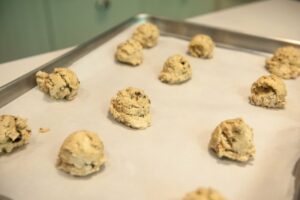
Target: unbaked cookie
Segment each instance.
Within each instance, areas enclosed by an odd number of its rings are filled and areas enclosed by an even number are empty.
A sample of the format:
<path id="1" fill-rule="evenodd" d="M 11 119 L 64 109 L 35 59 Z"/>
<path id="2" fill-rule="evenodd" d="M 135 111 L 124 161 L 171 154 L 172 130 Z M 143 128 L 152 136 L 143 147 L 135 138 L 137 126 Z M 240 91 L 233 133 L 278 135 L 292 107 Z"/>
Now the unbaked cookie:
<path id="1" fill-rule="evenodd" d="M 53 72 L 48 74 L 48 73 L 40 71 L 36 73 L 36 81 L 40 90 L 50 95 L 51 98 L 56 99 L 60 99 L 73 100 L 76 96 L 77 95 L 80 83 L 76 75 L 72 70 L 65 68 L 55 68 Z"/>
<path id="2" fill-rule="evenodd" d="M 285 79 L 294 79 L 300 76 L 300 50 L 294 47 L 290 46 L 286 46 L 277 49 L 274 54 L 271 58 L 267 59 L 266 64 L 266 68 L 269 72 L 278 76 Z"/>
<path id="3" fill-rule="evenodd" d="M 159 79 L 163 82 L 171 84 L 177 84 L 182 83 L 188 80 L 192 77 L 192 70 L 190 65 L 187 59 L 184 57 L 180 55 L 176 55 L 169 57 L 166 62 L 165 62 L 162 70 L 159 76 Z"/>
<path id="4" fill-rule="evenodd" d="M 10 115 L 1 115 L 0 118 L 0 153 L 8 153 L 12 151 L 12 150 L 16 148 L 24 145 L 27 144 L 31 134 L 31 130 L 28 126 L 26 120 L 22 118 Z"/>
<path id="5" fill-rule="evenodd" d="M 197 34 L 199 35 L 194 36 L 190 42 L 189 45 L 188 49 L 188 53 L 192 56 L 202 58 L 212 58 L 215 45 L 213 41 L 210 36 L 202 34 Z"/>
<path id="6" fill-rule="evenodd" d="M 131 87 L 125 89 L 118 92 L 116 96 L 111 101 L 109 110 L 115 120 L 120 122 L 129 127 L 139 129 L 143 129 L 148 127 L 151 125 L 150 100 L 143 90 Z"/>
<path id="7" fill-rule="evenodd" d="M 132 38 L 137 41 L 145 48 L 149 48 L 154 47 L 157 43 L 159 36 L 159 29 L 153 24 L 149 23 L 145 23 L 137 27 L 133 33 Z"/>
<path id="8" fill-rule="evenodd" d="M 198 188 L 198 189 L 194 191 L 187 194 L 186 195 L 183 199 L 184 200 L 226 200 L 219 192 L 211 188 Z"/>
<path id="9" fill-rule="evenodd" d="M 286 87 L 283 81 L 278 77 L 274 75 L 271 75 L 267 76 L 263 76 L 259 78 L 256 82 L 254 82 L 251 88 L 251 95 L 249 98 L 250 103 L 254 105 L 259 106 L 270 108 L 284 108 L 286 101 L 285 99 L 287 94 Z"/>
<path id="10" fill-rule="evenodd" d="M 143 49 L 139 42 L 138 42 L 134 40 L 130 39 L 118 45 L 117 50 L 115 56 L 118 61 L 124 63 L 134 66 L 140 65 L 143 61 L 143 53 L 142 49 Z"/>
<path id="11" fill-rule="evenodd" d="M 218 125 L 214 131 L 211 138 L 209 146 L 216 154 L 220 158 L 225 157 L 234 160 L 244 162 L 248 161 L 254 157 L 255 153 L 255 147 L 253 143 L 253 132 L 251 128 L 240 118 L 225 120 Z"/>
<path id="12" fill-rule="evenodd" d="M 78 131 L 71 134 L 66 138 L 62 145 L 58 156 L 57 167 L 62 170 L 72 175 L 77 176 L 85 176 L 96 172 L 100 170 L 102 165 L 105 163 L 106 159 L 104 153 L 104 147 L 102 142 L 96 133 L 90 131 L 82 130 L 83 131 Z"/>

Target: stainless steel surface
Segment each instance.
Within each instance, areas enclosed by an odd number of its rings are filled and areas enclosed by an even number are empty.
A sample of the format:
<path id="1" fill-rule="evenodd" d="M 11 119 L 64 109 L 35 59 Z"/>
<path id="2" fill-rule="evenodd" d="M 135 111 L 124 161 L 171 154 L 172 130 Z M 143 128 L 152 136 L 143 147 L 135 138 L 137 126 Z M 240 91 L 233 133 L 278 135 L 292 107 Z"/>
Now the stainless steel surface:
<path id="1" fill-rule="evenodd" d="M 300 48 L 300 42 L 286 39 L 286 40 L 281 39 L 261 37 L 212 27 L 181 21 L 176 21 L 158 17 L 151 16 L 146 14 L 140 14 L 127 20 L 110 30 L 98 36 L 79 46 L 73 50 L 34 70 L 5 85 L 0 88 L 0 107 L 2 107 L 20 96 L 32 88 L 36 86 L 35 77 L 36 72 L 40 70 L 49 71 L 56 67 L 67 67 L 74 62 L 94 49 L 100 46 L 131 25 L 140 22 L 151 22 L 157 25 L 163 35 L 165 35 L 188 40 L 196 34 L 201 33 L 207 34 L 211 36 L 218 46 L 246 51 L 252 53 L 272 53 L 277 48 L 284 45 L 293 45 Z"/>

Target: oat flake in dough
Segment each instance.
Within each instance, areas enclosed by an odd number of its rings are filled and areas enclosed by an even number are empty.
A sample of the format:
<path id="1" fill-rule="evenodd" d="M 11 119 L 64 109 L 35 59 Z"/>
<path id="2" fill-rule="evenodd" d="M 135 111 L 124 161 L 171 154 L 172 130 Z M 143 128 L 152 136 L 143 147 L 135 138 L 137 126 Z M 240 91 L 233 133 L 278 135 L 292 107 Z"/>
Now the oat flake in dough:
<path id="1" fill-rule="evenodd" d="M 226 200 L 219 192 L 211 188 L 198 188 L 198 189 L 194 191 L 187 194 L 186 195 L 183 199 L 184 200 Z"/>

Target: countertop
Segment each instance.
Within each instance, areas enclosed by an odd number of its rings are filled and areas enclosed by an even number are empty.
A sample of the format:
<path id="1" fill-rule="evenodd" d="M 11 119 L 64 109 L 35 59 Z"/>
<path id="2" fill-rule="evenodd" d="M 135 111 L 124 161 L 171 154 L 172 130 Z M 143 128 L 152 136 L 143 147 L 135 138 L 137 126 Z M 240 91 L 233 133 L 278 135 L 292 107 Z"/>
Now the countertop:
<path id="1" fill-rule="evenodd" d="M 276 38 L 283 38 L 295 40 L 300 40 L 300 28 L 299 24 L 300 14 L 300 2 L 288 0 L 270 0 L 268 1 L 264 1 L 247 4 L 216 12 L 187 19 L 189 21 L 223 28 L 251 34 Z M 0 86 L 1 86 L 34 69 L 65 53 L 74 47 L 64 49 L 34 56 L 0 64 Z"/>

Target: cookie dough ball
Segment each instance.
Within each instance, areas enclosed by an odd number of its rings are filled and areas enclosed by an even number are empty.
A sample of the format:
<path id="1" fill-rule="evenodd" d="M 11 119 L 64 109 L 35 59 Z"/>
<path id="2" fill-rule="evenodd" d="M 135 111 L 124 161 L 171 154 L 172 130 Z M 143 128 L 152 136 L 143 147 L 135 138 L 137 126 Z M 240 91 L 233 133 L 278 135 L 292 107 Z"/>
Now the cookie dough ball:
<path id="1" fill-rule="evenodd" d="M 254 105 L 259 106 L 270 108 L 284 108 L 286 101 L 285 99 L 287 94 L 286 87 L 283 81 L 278 77 L 274 75 L 271 75 L 267 76 L 263 76 L 259 78 L 256 82 L 254 82 L 251 88 L 251 95 L 249 98 L 250 103 Z"/>
<path id="2" fill-rule="evenodd" d="M 182 199 L 185 200 L 226 200 L 219 192 L 213 189 L 209 188 L 200 188 L 195 191 L 189 193 Z"/>
<path id="3" fill-rule="evenodd" d="M 294 79 L 300 76 L 300 50 L 294 47 L 290 46 L 285 46 L 287 47 L 282 47 L 277 49 L 272 57 L 266 61 L 266 69 L 271 73 L 280 77 L 284 79 Z"/>
<path id="4" fill-rule="evenodd" d="M 12 151 L 12 150 L 16 148 L 24 145 L 27 144 L 31 134 L 31 130 L 28 126 L 26 120 L 22 118 L 10 115 L 1 115 L 0 118 L 0 153 L 8 153 Z"/>
<path id="5" fill-rule="evenodd" d="M 202 34 L 197 34 L 199 35 L 194 36 L 190 42 L 189 44 L 188 51 L 189 54 L 194 57 L 205 58 L 212 58 L 215 44 L 214 43 L 210 36 Z"/>
<path id="6" fill-rule="evenodd" d="M 177 84 L 182 83 L 190 79 L 192 75 L 192 70 L 190 65 L 187 59 L 184 57 L 180 55 L 176 55 L 169 57 L 166 62 L 165 62 L 162 70 L 159 76 L 159 79 L 163 82 L 171 84 Z"/>
<path id="7" fill-rule="evenodd" d="M 115 120 L 122 123 L 127 126 L 132 128 L 139 129 L 145 129 L 151 125 L 150 100 L 143 90 L 131 87 L 125 89 L 118 92 L 116 96 L 111 101 L 109 110 Z"/>
<path id="8" fill-rule="evenodd" d="M 76 96 L 77 95 L 80 83 L 76 75 L 72 70 L 65 68 L 55 68 L 53 72 L 49 74 L 41 71 L 37 72 L 36 77 L 36 81 L 40 90 L 41 90 L 47 94 L 49 94 L 51 98 L 56 99 L 60 99 L 73 100 Z"/>
<path id="9" fill-rule="evenodd" d="M 209 146 L 216 154 L 220 158 L 225 157 L 234 160 L 238 161 L 243 162 L 249 161 L 255 154 L 255 147 L 253 143 L 253 133 L 251 128 L 240 118 L 235 118 L 237 119 L 232 119 L 221 122 L 216 128 L 213 133 L 210 142 Z"/>
<path id="10" fill-rule="evenodd" d="M 159 35 L 159 29 L 153 24 L 149 23 L 145 23 L 137 27 L 134 32 L 132 36 L 133 39 L 137 41 L 145 48 L 149 48 L 154 47 L 157 43 Z"/>
<path id="11" fill-rule="evenodd" d="M 117 50 L 115 56 L 118 61 L 124 63 L 134 66 L 140 65 L 143 61 L 143 53 L 142 49 L 143 49 L 139 42 L 138 42 L 134 40 L 130 39 L 118 45 Z"/>
<path id="12" fill-rule="evenodd" d="M 78 131 L 71 134 L 66 138 L 61 147 L 58 157 L 57 167 L 62 170 L 72 175 L 77 176 L 85 176 L 99 171 L 101 167 L 106 161 L 104 153 L 104 147 L 102 142 L 96 133 L 90 132 L 91 131 L 81 130 L 83 131 Z"/>

